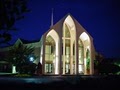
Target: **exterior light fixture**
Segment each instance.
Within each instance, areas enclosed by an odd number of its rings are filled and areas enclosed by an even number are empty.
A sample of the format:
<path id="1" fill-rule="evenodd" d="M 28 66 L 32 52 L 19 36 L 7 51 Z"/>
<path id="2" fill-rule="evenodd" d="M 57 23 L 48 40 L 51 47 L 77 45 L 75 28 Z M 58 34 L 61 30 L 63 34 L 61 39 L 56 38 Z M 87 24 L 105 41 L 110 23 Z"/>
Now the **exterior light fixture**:
<path id="1" fill-rule="evenodd" d="M 34 57 L 30 57 L 29 59 L 31 63 L 32 62 L 34 61 Z"/>

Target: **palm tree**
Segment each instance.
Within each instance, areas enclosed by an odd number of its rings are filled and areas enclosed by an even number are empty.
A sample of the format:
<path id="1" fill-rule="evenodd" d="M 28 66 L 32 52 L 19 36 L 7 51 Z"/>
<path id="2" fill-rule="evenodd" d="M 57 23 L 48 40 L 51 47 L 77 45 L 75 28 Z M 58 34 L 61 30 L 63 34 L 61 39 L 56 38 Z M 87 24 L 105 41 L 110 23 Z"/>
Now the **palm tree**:
<path id="1" fill-rule="evenodd" d="M 33 52 L 34 51 L 34 47 L 30 46 L 24 46 L 23 44 L 19 43 L 19 44 L 14 46 L 10 49 L 8 57 L 9 57 L 8 62 L 12 63 L 14 67 L 15 65 L 17 70 L 19 73 L 22 73 L 24 69 L 23 70 L 23 66 L 24 68 L 25 66 L 30 64 L 29 57 L 31 54 L 35 56 L 33 57 L 36 57 Z"/>

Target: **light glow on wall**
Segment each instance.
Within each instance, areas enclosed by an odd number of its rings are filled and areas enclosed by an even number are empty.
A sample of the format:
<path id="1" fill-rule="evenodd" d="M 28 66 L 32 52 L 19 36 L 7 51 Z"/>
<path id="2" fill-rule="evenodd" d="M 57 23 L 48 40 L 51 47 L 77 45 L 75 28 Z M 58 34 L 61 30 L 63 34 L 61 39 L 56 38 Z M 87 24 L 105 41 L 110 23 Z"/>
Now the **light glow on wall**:
<path id="1" fill-rule="evenodd" d="M 12 66 L 12 73 L 16 73 L 16 66 Z"/>
<path id="2" fill-rule="evenodd" d="M 59 63 L 58 54 L 58 40 L 56 43 L 56 54 L 55 67 L 55 74 L 59 74 L 59 70 L 58 72 L 59 69 L 58 66 L 59 68 L 58 63 Z"/>
<path id="3" fill-rule="evenodd" d="M 41 47 L 41 53 L 40 58 L 40 62 L 42 65 L 43 55 L 43 44 Z"/>
<path id="4" fill-rule="evenodd" d="M 83 72 L 82 65 L 79 65 L 79 73 Z"/>
<path id="5" fill-rule="evenodd" d="M 90 46 L 85 47 L 89 50 L 90 48 Z"/>
<path id="6" fill-rule="evenodd" d="M 58 71 L 58 62 L 59 64 L 58 59 L 56 56 L 55 68 L 55 74 L 56 74 L 60 73 Z"/>

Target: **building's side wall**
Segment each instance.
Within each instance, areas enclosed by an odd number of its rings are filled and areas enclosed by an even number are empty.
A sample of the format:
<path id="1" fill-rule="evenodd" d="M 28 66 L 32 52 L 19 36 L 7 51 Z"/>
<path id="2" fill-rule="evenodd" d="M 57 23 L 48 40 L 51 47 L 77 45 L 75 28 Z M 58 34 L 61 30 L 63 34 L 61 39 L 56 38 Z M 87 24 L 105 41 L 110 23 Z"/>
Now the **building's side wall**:
<path id="1" fill-rule="evenodd" d="M 36 64 L 38 64 L 40 60 L 40 47 L 39 47 L 35 48 L 35 49 L 33 53 L 35 54 L 36 58 L 37 59 L 33 62 Z"/>

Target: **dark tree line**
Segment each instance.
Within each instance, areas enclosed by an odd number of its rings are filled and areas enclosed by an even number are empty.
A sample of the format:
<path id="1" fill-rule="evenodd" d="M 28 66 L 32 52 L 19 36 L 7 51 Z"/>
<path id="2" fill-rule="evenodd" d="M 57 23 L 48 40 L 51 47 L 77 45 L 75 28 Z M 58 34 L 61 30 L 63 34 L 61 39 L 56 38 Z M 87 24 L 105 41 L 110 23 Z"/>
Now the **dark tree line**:
<path id="1" fill-rule="evenodd" d="M 97 74 L 104 75 L 104 74 L 107 75 L 117 75 L 118 72 L 120 72 L 120 66 L 114 63 L 116 63 L 116 60 L 108 59 L 104 58 L 100 63 L 97 59 L 95 62 L 95 65 L 94 66 L 95 70 L 99 71 L 97 73 Z M 119 64 L 120 64 L 120 63 L 119 62 Z"/>

